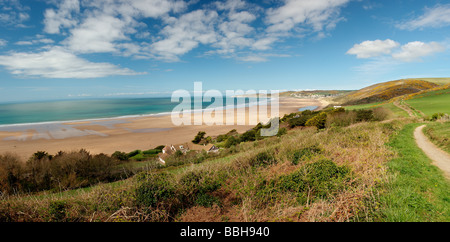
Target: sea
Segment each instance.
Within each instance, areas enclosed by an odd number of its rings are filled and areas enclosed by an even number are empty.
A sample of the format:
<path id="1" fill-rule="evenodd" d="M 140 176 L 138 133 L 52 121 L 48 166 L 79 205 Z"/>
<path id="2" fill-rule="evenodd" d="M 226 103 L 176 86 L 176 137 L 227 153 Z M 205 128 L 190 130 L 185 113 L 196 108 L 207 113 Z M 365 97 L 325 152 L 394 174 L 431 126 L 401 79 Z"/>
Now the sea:
<path id="1" fill-rule="evenodd" d="M 0 126 L 54 122 L 60 122 L 92 120 L 101 119 L 144 116 L 161 115 L 170 114 L 173 109 L 181 103 L 179 102 L 172 102 L 170 97 L 162 97 L 160 98 L 131 98 L 72 100 L 44 101 L 34 102 L 12 103 L 6 103 L 0 104 Z M 235 98 L 235 107 L 255 105 L 258 101 L 253 101 L 246 98 Z M 202 109 L 209 107 L 215 101 L 214 99 L 210 102 L 203 102 Z M 191 99 L 191 109 L 194 110 L 193 101 Z M 225 98 L 223 107 L 227 109 Z"/>

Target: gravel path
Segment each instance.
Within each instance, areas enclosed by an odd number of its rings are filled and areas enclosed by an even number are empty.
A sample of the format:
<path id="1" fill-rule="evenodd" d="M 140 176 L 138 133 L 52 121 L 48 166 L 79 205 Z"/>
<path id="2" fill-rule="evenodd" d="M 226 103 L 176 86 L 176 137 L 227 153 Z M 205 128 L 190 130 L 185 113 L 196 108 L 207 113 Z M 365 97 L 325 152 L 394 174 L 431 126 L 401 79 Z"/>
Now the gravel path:
<path id="1" fill-rule="evenodd" d="M 446 152 L 442 150 L 428 140 L 428 139 L 423 133 L 423 128 L 427 125 L 423 125 L 419 127 L 414 131 L 414 136 L 418 145 L 425 153 L 429 158 L 433 160 L 433 164 L 440 168 L 440 169 L 444 171 L 446 177 L 450 179 L 450 155 Z"/>

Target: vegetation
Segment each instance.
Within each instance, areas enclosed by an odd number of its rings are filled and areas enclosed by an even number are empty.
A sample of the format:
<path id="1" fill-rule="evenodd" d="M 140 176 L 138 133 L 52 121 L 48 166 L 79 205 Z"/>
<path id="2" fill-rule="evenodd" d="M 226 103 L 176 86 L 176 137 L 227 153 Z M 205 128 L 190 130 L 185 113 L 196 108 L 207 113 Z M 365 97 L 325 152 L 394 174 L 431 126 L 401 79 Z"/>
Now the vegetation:
<path id="1" fill-rule="evenodd" d="M 198 144 L 204 140 L 205 138 L 206 132 L 202 131 L 199 131 L 198 133 L 192 141 L 194 144 Z"/>
<path id="2" fill-rule="evenodd" d="M 405 116 L 406 112 L 391 103 L 383 102 L 384 98 L 397 97 L 418 114 L 425 113 L 431 119 L 439 120 L 449 105 L 438 105 L 431 111 L 424 111 L 427 102 L 438 96 L 439 103 L 445 101 L 446 89 L 436 89 L 435 85 L 416 80 L 408 80 L 412 88 L 406 88 L 399 82 L 376 85 L 351 96 L 352 100 L 379 101 L 376 103 L 293 113 L 280 118 L 280 129 L 278 135 L 273 137 L 261 137 L 261 129 L 269 128 L 271 124 L 259 124 L 241 134 L 234 130 L 216 137 L 206 137 L 206 132 L 199 132 L 193 140 L 200 144 L 210 142 L 223 149 L 219 153 L 196 152 L 180 152 L 168 158 L 164 167 L 156 161 L 164 146 L 144 151 L 138 150 L 127 153 L 118 151 L 110 156 L 102 154 L 92 155 L 84 150 L 77 152 L 60 152 L 52 156 L 44 152 L 37 152 L 26 162 L 21 162 L 16 155 L 8 153 L 0 155 L 0 221 L 200 221 L 450 221 L 450 183 L 415 144 L 412 131 L 420 124 L 417 118 L 394 119 Z M 450 134 L 448 122 L 429 122 L 425 132 L 432 141 L 448 151 Z M 413 91 L 414 95 L 398 96 Z M 342 100 L 349 101 L 348 96 L 341 96 Z"/>
<path id="3" fill-rule="evenodd" d="M 437 87 L 438 85 L 434 83 L 420 80 L 397 80 L 399 81 L 394 81 L 382 83 L 370 86 L 362 89 L 337 98 L 336 100 L 344 104 L 342 105 L 353 105 L 373 103 L 386 101 L 396 97 L 419 92 L 425 90 L 431 89 Z"/>
<path id="4" fill-rule="evenodd" d="M 442 172 L 435 166 L 431 164 L 431 160 L 419 149 L 415 143 L 413 136 L 413 131 L 420 124 L 409 124 L 390 142 L 390 146 L 398 153 L 398 156 L 388 163 L 389 173 L 388 182 L 381 186 L 379 201 L 376 206 L 379 207 L 378 219 L 384 221 L 446 221 L 450 221 L 450 195 L 448 192 L 450 189 L 450 183 L 443 176 Z"/>
<path id="5" fill-rule="evenodd" d="M 406 103 L 415 109 L 420 111 L 426 115 L 430 117 L 436 113 L 445 113 L 450 114 L 450 105 L 447 104 L 450 103 L 450 89 L 443 89 L 445 90 L 436 91 L 422 94 L 417 96 L 412 99 L 406 101 Z"/>
<path id="6" fill-rule="evenodd" d="M 319 132 L 314 129 L 295 129 L 280 137 L 272 137 L 250 142 L 243 142 L 215 156 L 209 156 L 193 166 L 177 165 L 148 170 L 124 181 L 98 185 L 87 189 L 51 193 L 45 192 L 29 196 L 39 196 L 39 199 L 27 199 L 28 196 L 6 197 L 0 202 L 0 221 L 88 221 L 92 220 L 107 221 L 224 221 L 304 221 L 367 221 L 374 220 L 373 212 L 364 203 L 375 203 L 373 187 L 384 174 L 384 164 L 395 155 L 384 145 L 402 126 L 401 122 L 393 121 L 384 124 L 373 122 L 361 123 L 346 127 L 332 127 Z"/>
<path id="7" fill-rule="evenodd" d="M 432 123 L 428 124 L 424 130 L 424 132 L 431 141 L 446 151 L 450 153 L 450 123 L 448 122 L 434 122 L 436 123 Z"/>

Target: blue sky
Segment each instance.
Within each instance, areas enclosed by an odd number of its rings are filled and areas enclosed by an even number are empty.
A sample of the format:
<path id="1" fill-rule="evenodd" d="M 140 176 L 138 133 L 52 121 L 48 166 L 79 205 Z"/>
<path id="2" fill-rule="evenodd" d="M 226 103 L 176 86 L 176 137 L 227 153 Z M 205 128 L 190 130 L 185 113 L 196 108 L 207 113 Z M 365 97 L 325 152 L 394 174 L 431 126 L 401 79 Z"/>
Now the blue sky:
<path id="1" fill-rule="evenodd" d="M 265 0 L 261 1 L 229 0 L 225 1 L 151 0 L 34 0 L 0 0 L 0 102 L 60 99 L 168 96 L 176 89 L 192 90 L 194 82 L 202 81 L 204 89 L 232 90 L 241 89 L 295 90 L 312 89 L 357 89 L 379 82 L 412 77 L 450 77 L 450 1 L 397 0 L 385 1 L 361 0 Z"/>

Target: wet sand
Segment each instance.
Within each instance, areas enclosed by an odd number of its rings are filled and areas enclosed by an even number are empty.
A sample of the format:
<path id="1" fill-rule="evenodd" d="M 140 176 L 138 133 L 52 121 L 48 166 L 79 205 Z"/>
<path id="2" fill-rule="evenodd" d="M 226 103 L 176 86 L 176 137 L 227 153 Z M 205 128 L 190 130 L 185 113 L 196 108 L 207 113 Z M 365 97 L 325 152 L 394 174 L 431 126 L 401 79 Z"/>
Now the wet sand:
<path id="1" fill-rule="evenodd" d="M 149 116 L 126 118 L 114 118 L 101 120 L 21 125 L 0 127 L 0 153 L 9 152 L 17 153 L 22 159 L 26 160 L 37 151 L 45 151 L 51 154 L 55 154 L 59 151 L 72 151 L 84 148 L 94 154 L 99 153 L 111 154 L 117 151 L 130 152 L 137 149 L 144 150 L 150 149 L 159 145 L 176 144 L 191 141 L 199 131 L 205 131 L 208 136 L 215 136 L 226 133 L 235 128 L 240 134 L 254 127 L 254 124 L 249 124 L 249 119 L 257 119 L 257 113 L 242 115 L 249 109 L 241 108 L 235 111 L 235 122 L 231 125 L 185 125 L 175 126 L 170 115 L 158 116 Z M 282 117 L 286 114 L 298 111 L 301 107 L 314 106 L 322 107 L 325 105 L 320 100 L 312 99 L 280 98 L 279 103 L 279 116 Z M 245 117 L 246 125 L 236 125 L 238 116 Z M 196 113 L 190 120 L 198 118 L 200 114 Z M 226 114 L 227 110 L 224 110 L 224 122 Z M 204 117 L 204 121 L 209 120 Z"/>

